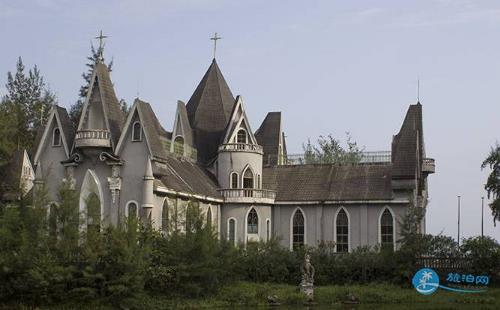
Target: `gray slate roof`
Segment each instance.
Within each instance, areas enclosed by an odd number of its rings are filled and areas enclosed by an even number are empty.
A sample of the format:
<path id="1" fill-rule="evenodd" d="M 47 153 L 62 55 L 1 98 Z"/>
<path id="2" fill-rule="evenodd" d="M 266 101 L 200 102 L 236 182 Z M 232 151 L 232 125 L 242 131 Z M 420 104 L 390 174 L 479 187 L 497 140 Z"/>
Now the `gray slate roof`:
<path id="1" fill-rule="evenodd" d="M 393 138 L 392 149 L 393 178 L 415 178 L 420 172 L 421 164 L 422 160 L 425 155 L 423 140 L 422 109 L 422 105 L 418 103 L 414 105 L 410 105 L 404 121 L 398 134 Z"/>
<path id="2" fill-rule="evenodd" d="M 192 162 L 168 156 L 167 161 L 167 169 L 161 168 L 155 168 L 154 174 L 161 179 L 156 181 L 158 186 L 162 184 L 167 188 L 176 191 L 192 194 L 202 195 L 220 199 L 222 198 L 217 191 L 218 185 L 216 179 L 210 174 L 200 165 Z"/>
<path id="3" fill-rule="evenodd" d="M 281 133 L 281 112 L 269 112 L 260 126 L 255 133 L 255 136 L 259 145 L 263 146 L 264 155 L 263 162 L 264 166 L 271 165 L 275 165 L 278 163 L 279 145 L 279 141 Z"/>
<path id="4" fill-rule="evenodd" d="M 391 178 L 391 165 L 364 164 L 350 165 L 335 165 L 320 164 L 316 165 L 306 165 L 284 166 L 265 167 L 263 170 L 263 188 L 277 191 L 276 197 L 276 201 L 321 201 L 366 200 L 381 200 L 392 199 Z"/>
<path id="5" fill-rule="evenodd" d="M 116 146 L 120 137 L 124 125 L 125 119 L 125 114 L 121 109 L 112 84 L 107 66 L 99 62 L 95 67 L 97 78 L 97 80 L 102 100 L 102 104 L 104 109 L 104 113 L 108 120 L 110 128 L 111 136 L 114 145 Z"/>
<path id="6" fill-rule="evenodd" d="M 169 133 L 162 127 L 155 114 L 150 104 L 139 99 L 136 99 L 135 101 L 137 108 L 139 112 L 142 117 L 141 123 L 143 128 L 143 131 L 146 136 L 146 138 L 150 145 L 152 156 L 158 158 L 162 159 L 166 159 L 168 155 L 161 141 L 162 137 L 168 140 Z"/>
<path id="7" fill-rule="evenodd" d="M 206 163 L 216 156 L 218 147 L 230 118 L 235 99 L 230 90 L 214 58 L 212 63 L 186 105 L 187 114 L 192 128 L 194 132 L 194 142 L 198 152 L 198 157 L 201 162 Z"/>

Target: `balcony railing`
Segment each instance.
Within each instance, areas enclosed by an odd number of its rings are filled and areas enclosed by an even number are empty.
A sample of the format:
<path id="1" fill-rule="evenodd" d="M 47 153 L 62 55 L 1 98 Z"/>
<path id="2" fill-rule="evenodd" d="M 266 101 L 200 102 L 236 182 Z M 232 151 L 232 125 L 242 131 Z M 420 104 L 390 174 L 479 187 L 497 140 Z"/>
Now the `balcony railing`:
<path id="1" fill-rule="evenodd" d="M 266 203 L 270 203 L 274 202 L 276 196 L 276 192 L 271 190 L 260 189 L 238 188 L 232 189 L 220 189 L 218 190 L 227 202 L 248 202 L 252 203 L 253 202 L 257 203 L 259 202 Z"/>
<path id="2" fill-rule="evenodd" d="M 324 158 L 312 155 L 307 156 L 306 154 L 289 154 L 285 157 L 278 158 L 278 156 L 269 154 L 266 158 L 268 164 L 272 165 L 278 163 L 285 165 L 293 165 L 316 164 L 323 164 L 332 163 L 331 159 Z M 379 151 L 373 152 L 362 152 L 351 157 L 346 159 L 348 163 L 391 163 L 391 151 Z"/>
<path id="3" fill-rule="evenodd" d="M 110 133 L 108 130 L 96 129 L 86 129 L 77 131 L 75 139 L 75 147 L 111 147 L 110 140 Z"/>
<path id="4" fill-rule="evenodd" d="M 428 174 L 435 173 L 435 160 L 431 158 L 424 158 L 423 162 L 422 171 L 425 173 L 430 173 Z"/>
<path id="5" fill-rule="evenodd" d="M 228 144 L 224 144 L 220 146 L 219 147 L 219 152 L 230 151 L 253 152 L 263 154 L 263 150 L 261 146 L 259 145 L 254 144 L 236 143 L 230 143 Z"/>

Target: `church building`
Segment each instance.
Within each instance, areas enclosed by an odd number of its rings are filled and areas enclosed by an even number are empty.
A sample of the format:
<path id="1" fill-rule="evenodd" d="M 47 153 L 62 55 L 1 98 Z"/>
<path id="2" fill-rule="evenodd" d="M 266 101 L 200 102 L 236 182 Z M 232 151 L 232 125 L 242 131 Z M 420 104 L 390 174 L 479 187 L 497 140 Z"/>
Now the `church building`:
<path id="1" fill-rule="evenodd" d="M 358 247 L 387 244 L 396 248 L 400 233 L 400 221 L 410 206 L 426 208 L 428 195 L 427 176 L 435 171 L 434 160 L 426 157 L 423 138 L 422 107 L 420 103 L 410 105 L 399 132 L 392 139 L 391 150 L 382 154 L 364 153 L 360 162 L 349 164 L 307 164 L 301 159 L 287 154 L 283 120 L 280 112 L 270 112 L 255 131 L 251 126 L 242 97 L 233 95 L 215 59 L 186 103 L 178 101 L 175 115 L 156 115 L 149 103 L 136 98 L 127 115 L 121 110 L 107 67 L 101 62 L 96 63 L 78 126 L 74 129 L 65 108 L 53 106 L 43 131 L 39 133 L 33 158 L 36 186 L 44 184 L 52 204 L 58 204 L 58 189 L 63 181 L 79 192 L 79 209 L 82 215 L 82 230 L 92 225 L 116 225 L 131 215 L 167 234 L 171 229 L 186 230 L 186 214 L 191 206 L 199 206 L 206 223 L 212 226 L 220 237 L 244 246 L 247 242 L 262 241 L 278 238 L 282 245 L 292 249 L 301 245 L 316 246 L 321 242 L 335 242 L 336 252 L 348 252 Z M 173 127 L 168 130 L 161 125 L 167 119 L 173 119 Z M 89 209 L 90 203 L 97 205 L 97 211 Z M 421 232 L 425 232 L 425 220 L 420 225 Z"/>

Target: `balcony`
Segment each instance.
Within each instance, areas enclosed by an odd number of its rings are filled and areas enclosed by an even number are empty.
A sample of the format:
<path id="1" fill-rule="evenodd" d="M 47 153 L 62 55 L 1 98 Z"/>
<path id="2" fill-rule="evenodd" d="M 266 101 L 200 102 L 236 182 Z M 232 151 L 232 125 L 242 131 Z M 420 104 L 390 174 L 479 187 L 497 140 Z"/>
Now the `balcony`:
<path id="1" fill-rule="evenodd" d="M 110 134 L 108 130 L 96 129 L 85 129 L 77 131 L 75 139 L 75 147 L 79 148 L 84 147 L 111 147 L 110 138 Z"/>
<path id="2" fill-rule="evenodd" d="M 425 158 L 423 159 L 422 172 L 425 173 L 430 174 L 435 173 L 435 160 L 431 158 Z"/>
<path id="3" fill-rule="evenodd" d="M 259 145 L 254 144 L 236 143 L 231 143 L 227 144 L 224 144 L 220 146 L 219 147 L 219 152 L 231 152 L 235 151 L 248 152 L 263 154 L 263 150 L 261 146 Z"/>
<path id="4" fill-rule="evenodd" d="M 234 203 L 252 203 L 271 204 L 275 202 L 276 192 L 271 190 L 259 189 L 248 189 L 236 188 L 234 189 L 218 189 L 219 193 L 225 198 L 225 202 Z"/>

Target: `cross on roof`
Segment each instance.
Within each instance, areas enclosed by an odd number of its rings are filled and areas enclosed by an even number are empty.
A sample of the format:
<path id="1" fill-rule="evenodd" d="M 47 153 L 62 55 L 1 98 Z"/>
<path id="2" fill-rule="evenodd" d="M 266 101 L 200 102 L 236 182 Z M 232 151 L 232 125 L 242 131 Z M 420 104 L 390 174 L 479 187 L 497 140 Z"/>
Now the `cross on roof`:
<path id="1" fill-rule="evenodd" d="M 101 29 L 100 32 L 98 36 L 94 38 L 99 40 L 99 50 L 98 48 L 99 55 L 101 62 L 103 59 L 103 52 L 104 44 L 103 39 L 108 38 L 108 36 L 103 35 L 103 33 Z"/>
<path id="2" fill-rule="evenodd" d="M 222 37 L 218 37 L 218 35 L 216 31 L 213 38 L 212 36 L 211 38 L 209 39 L 214 41 L 214 48 L 213 57 L 215 60 L 216 52 L 216 46 L 217 40 L 222 39 Z"/>

